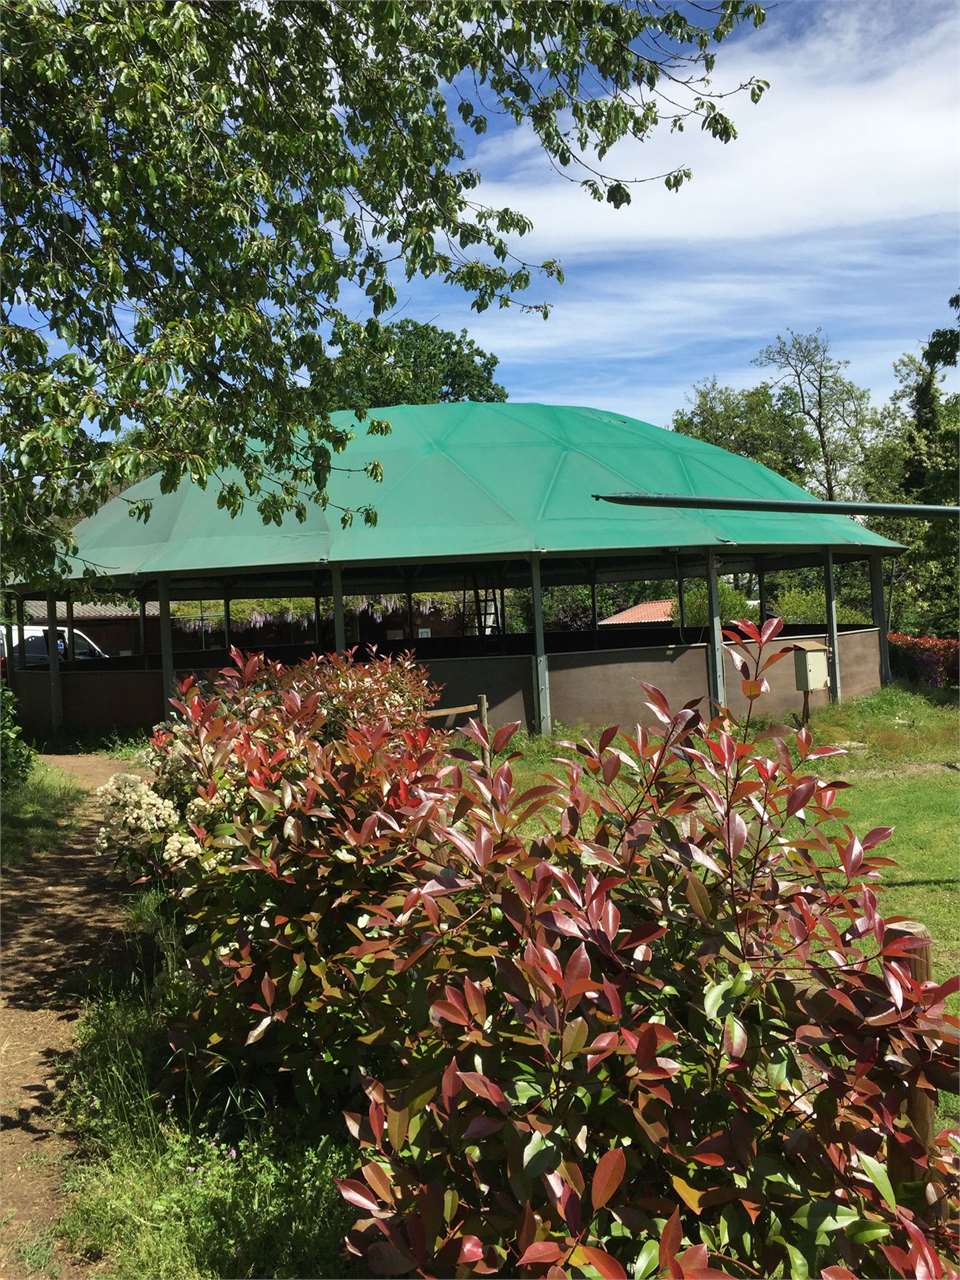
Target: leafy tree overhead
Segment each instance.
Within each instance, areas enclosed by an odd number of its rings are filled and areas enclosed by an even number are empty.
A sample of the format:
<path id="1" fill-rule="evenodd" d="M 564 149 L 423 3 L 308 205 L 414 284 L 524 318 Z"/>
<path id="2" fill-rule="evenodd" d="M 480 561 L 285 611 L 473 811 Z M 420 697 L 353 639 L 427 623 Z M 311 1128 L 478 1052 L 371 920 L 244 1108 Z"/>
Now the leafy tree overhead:
<path id="1" fill-rule="evenodd" d="M 336 362 L 337 398 L 340 406 L 349 409 L 470 400 L 483 402 L 507 400 L 507 390 L 493 379 L 499 358 L 481 349 L 462 329 L 459 334 L 407 319 L 381 328 L 372 340 L 359 331 Z"/>
<path id="2" fill-rule="evenodd" d="M 675 413 L 672 424 L 673 430 L 729 450 L 757 461 L 801 485 L 811 484 L 817 449 L 790 388 L 776 389 L 766 382 L 756 387 L 742 390 L 720 385 L 715 376 L 695 385 L 690 406 Z"/>
<path id="3" fill-rule="evenodd" d="M 490 119 L 531 129 L 552 164 L 593 197 L 621 207 L 644 175 L 610 173 L 604 162 L 614 144 L 695 122 L 723 143 L 735 137 L 722 86 L 711 81 L 717 46 L 748 18 L 759 25 L 764 13 L 752 0 L 719 0 L 694 6 L 675 0 L 579 0 L 565 5 L 516 0 L 332 0 L 322 5 L 264 4 L 249 0 L 10 0 L 4 11 L 3 181 L 7 231 L 2 260 L 5 421 L 0 458 L 6 522 L 5 571 L 35 577 L 49 573 L 69 544 L 60 515 L 94 510 L 107 492 L 149 467 L 169 491 L 185 474 L 221 485 L 217 500 L 233 513 L 249 498 L 268 522 L 322 498 L 330 469 L 348 439 L 327 417 L 337 401 L 335 365 L 356 344 L 358 319 L 369 338 L 396 302 L 397 279 L 431 275 L 466 291 L 478 309 L 519 299 L 538 271 L 560 278 L 557 262 L 526 263 L 511 248 L 531 226 L 521 211 L 484 204 L 464 140 L 485 133 Z M 660 177 L 676 189 L 691 175 L 679 165 Z M 754 79 L 738 87 L 757 100 L 766 85 Z M 220 482 L 225 468 L 239 470 L 239 480 Z"/>

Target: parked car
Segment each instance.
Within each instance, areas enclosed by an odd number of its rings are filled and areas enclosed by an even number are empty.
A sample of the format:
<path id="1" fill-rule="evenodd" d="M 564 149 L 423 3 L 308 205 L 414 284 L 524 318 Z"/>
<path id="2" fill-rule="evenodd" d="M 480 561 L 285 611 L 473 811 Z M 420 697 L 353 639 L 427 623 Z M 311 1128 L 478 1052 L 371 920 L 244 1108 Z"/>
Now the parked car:
<path id="1" fill-rule="evenodd" d="M 29 624 L 23 628 L 24 642 L 24 665 L 29 667 L 48 664 L 47 628 Z M 74 629 L 74 657 L 76 661 L 106 658 L 106 654 L 80 630 Z M 67 628 L 58 626 L 57 633 L 58 652 L 61 660 L 67 660 Z M 6 652 L 6 635 L 0 630 L 0 670 L 5 670 L 8 656 Z M 12 657 L 15 669 L 20 663 L 18 633 L 14 628 Z"/>

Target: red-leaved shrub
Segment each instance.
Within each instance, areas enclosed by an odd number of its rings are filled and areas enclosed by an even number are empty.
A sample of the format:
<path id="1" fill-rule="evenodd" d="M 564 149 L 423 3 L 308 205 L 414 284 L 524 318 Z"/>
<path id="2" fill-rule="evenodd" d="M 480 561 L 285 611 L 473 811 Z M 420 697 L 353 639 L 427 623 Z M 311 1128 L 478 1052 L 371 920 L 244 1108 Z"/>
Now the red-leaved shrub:
<path id="1" fill-rule="evenodd" d="M 905 635 L 901 633 L 888 633 L 892 668 L 895 674 L 920 684 L 935 688 L 949 687 L 960 683 L 960 639 Z"/>
<path id="2" fill-rule="evenodd" d="M 355 722 L 328 739 L 320 701 L 277 668 L 261 690 L 261 666 L 241 661 L 220 690 L 185 686 L 171 733 L 157 740 L 179 802 L 194 783 L 185 817 L 195 849 L 170 866 L 200 993 L 185 1048 L 209 1068 L 243 1066 L 293 1081 L 306 1104 L 353 1079 L 363 1092 L 346 1117 L 363 1157 L 342 1193 L 361 1213 L 348 1245 L 376 1274 L 689 1277 L 948 1275 L 956 1253 L 957 1157 L 942 1134 L 935 1152 L 925 1152 L 904 1111 L 909 1090 L 955 1089 L 957 1023 L 943 1009 L 960 982 L 918 984 L 907 963 L 915 939 L 877 911 L 885 827 L 857 836 L 842 806 L 843 783 L 824 778 L 809 733 L 757 741 L 722 714 L 705 724 L 694 705 L 673 712 L 659 690 L 645 686 L 660 731 L 610 729 L 557 762 L 557 773 L 519 794 L 513 783 L 510 725 L 492 737 L 493 767 L 421 723 Z M 741 623 L 739 636 L 755 644 L 738 662 L 750 701 L 765 693 L 767 669 L 791 650 L 769 650 L 780 624 Z M 892 1187 L 886 1161 L 895 1146 L 913 1174 Z"/>

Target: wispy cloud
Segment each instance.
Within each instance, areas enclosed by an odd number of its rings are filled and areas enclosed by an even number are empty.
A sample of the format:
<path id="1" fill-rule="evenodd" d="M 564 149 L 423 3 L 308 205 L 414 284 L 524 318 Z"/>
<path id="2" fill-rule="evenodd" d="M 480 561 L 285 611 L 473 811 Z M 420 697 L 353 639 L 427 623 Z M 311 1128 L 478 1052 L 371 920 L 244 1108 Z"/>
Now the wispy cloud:
<path id="1" fill-rule="evenodd" d="M 665 425 L 695 382 L 713 373 L 738 386 L 761 377 L 749 361 L 778 331 L 824 327 L 855 378 L 882 398 L 892 389 L 892 361 L 948 320 L 946 301 L 958 282 L 957 210 L 960 176 L 956 65 L 960 64 L 960 9 L 926 0 L 790 0 L 772 7 L 766 27 L 723 48 L 717 66 L 717 83 L 724 88 L 756 75 L 771 81 L 770 93 L 755 108 L 744 99 L 733 106 L 741 137 L 726 147 L 696 131 L 622 148 L 606 163 L 628 174 L 650 173 L 689 162 L 695 180 L 676 194 L 654 185 L 639 187 L 629 210 L 602 206 L 553 173 L 528 130 L 493 134 L 471 158 L 486 175 L 482 197 L 521 209 L 534 219 L 535 231 L 517 245 L 526 259 L 560 256 L 568 272 L 565 286 L 534 285 L 530 293 L 555 305 L 549 322 L 512 310 L 475 314 L 455 295 L 429 284 L 401 288 L 404 313 L 453 327 L 465 325 L 480 343 L 501 356 L 501 372 L 513 398 L 607 406 Z"/>

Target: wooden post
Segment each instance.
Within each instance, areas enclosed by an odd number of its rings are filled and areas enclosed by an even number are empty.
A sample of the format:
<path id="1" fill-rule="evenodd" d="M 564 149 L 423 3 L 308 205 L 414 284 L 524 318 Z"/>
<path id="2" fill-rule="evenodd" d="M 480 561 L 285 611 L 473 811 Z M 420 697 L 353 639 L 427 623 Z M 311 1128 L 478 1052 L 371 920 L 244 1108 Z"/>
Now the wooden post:
<path id="1" fill-rule="evenodd" d="M 67 650 L 67 656 L 70 662 L 75 661 L 75 638 L 74 615 L 74 604 L 71 592 L 67 592 L 66 601 Z"/>
<path id="2" fill-rule="evenodd" d="M 169 584 L 166 578 L 161 578 L 158 583 L 159 618 L 161 662 L 163 694 L 163 716 L 167 714 L 167 701 L 174 691 L 175 678 L 169 588 Z"/>
<path id="3" fill-rule="evenodd" d="M 18 595 L 16 601 L 17 652 L 18 656 L 17 667 L 22 670 L 26 667 L 25 624 L 25 609 L 23 597 Z"/>
<path id="4" fill-rule="evenodd" d="M 888 628 L 884 598 L 883 579 L 883 564 L 882 555 L 878 552 L 871 554 L 869 562 L 873 621 L 878 630 L 880 675 L 881 686 L 889 685 L 892 678 L 889 653 Z"/>
<path id="5" fill-rule="evenodd" d="M 931 959 L 931 934 L 922 923 L 902 920 L 889 928 L 892 936 L 911 936 L 920 940 L 921 945 L 906 952 L 904 957 L 914 980 L 918 982 L 930 981 L 932 976 Z M 905 1111 L 915 1136 L 926 1152 L 932 1151 L 936 1132 L 934 1101 L 928 1093 L 910 1085 Z M 888 1173 L 895 1188 L 905 1182 L 917 1182 L 923 1175 L 898 1141 L 888 1139 L 887 1148 Z"/>
<path id="6" fill-rule="evenodd" d="M 725 685 L 724 652 L 720 611 L 717 558 L 715 552 L 707 551 L 708 628 L 707 652 L 709 695 L 714 710 L 725 705 Z"/>
<path id="7" fill-rule="evenodd" d="M 489 724 L 488 701 L 486 694 L 480 692 L 477 696 L 477 701 L 479 720 L 487 739 L 486 743 L 481 747 L 481 755 L 485 769 L 489 772 L 491 765 L 491 755 L 489 735 Z"/>
<path id="8" fill-rule="evenodd" d="M 829 649 L 828 662 L 831 703 L 841 703 L 841 693 L 836 593 L 833 552 L 827 549 L 824 559 L 824 574 L 826 605 L 826 619 Z"/>
<path id="9" fill-rule="evenodd" d="M 62 684 L 61 677 L 59 647 L 59 633 L 57 623 L 57 599 L 55 593 L 49 592 L 46 599 L 47 639 L 50 698 L 50 722 L 51 732 L 55 735 L 61 731 L 63 724 Z"/>
<path id="10" fill-rule="evenodd" d="M 333 564 L 330 568 L 333 601 L 335 650 L 341 653 L 346 647 L 345 613 L 342 574 L 342 567 Z"/>
<path id="11" fill-rule="evenodd" d="M 537 732 L 548 737 L 552 731 L 552 722 L 550 702 L 549 668 L 545 647 L 544 624 L 542 602 L 542 589 L 540 565 L 541 559 L 540 554 L 534 554 L 530 559 L 531 572 L 533 620 L 534 624 L 534 672 L 535 710 Z"/>

